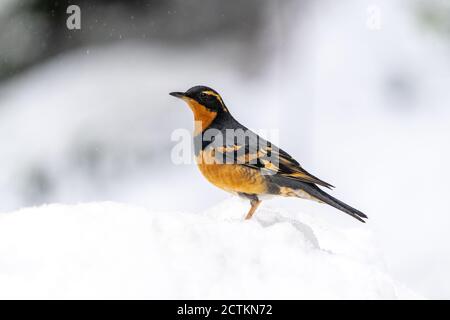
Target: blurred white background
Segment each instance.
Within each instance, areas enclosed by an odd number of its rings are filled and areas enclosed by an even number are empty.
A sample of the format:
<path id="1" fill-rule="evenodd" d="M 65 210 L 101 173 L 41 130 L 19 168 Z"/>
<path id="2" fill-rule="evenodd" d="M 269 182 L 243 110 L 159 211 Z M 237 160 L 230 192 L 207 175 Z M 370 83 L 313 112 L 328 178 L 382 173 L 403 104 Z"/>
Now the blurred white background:
<path id="1" fill-rule="evenodd" d="M 177 166 L 171 163 L 171 132 L 178 128 L 191 128 L 193 124 L 190 109 L 167 93 L 202 84 L 212 87 L 221 93 L 229 109 L 242 123 L 253 129 L 279 129 L 279 145 L 295 157 L 310 172 L 336 186 L 334 195 L 368 214 L 368 224 L 357 227 L 372 229 L 388 268 L 396 278 L 427 298 L 450 298 L 450 210 L 448 204 L 450 169 L 450 2 L 444 0 L 302 1 L 248 1 L 237 6 L 236 1 L 72 1 L 81 7 L 81 30 L 66 29 L 67 5 L 64 1 L 11 0 L 0 2 L 0 212 L 7 212 L 22 207 L 56 202 L 65 203 L 111 200 L 141 205 L 160 210 L 201 211 L 229 196 L 205 182 L 194 164 Z M 296 199 L 278 199 L 262 204 L 314 212 L 338 224 L 353 225 L 357 223 L 332 208 Z"/>

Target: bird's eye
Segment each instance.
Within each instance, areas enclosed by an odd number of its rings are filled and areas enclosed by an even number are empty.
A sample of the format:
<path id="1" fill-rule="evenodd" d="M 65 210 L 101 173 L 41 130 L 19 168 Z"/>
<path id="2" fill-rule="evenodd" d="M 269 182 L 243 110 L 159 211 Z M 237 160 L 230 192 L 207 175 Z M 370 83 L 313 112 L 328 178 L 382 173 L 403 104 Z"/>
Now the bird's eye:
<path id="1" fill-rule="evenodd" d="M 203 98 L 204 98 L 208 95 L 206 93 L 202 92 L 201 92 L 200 96 Z"/>

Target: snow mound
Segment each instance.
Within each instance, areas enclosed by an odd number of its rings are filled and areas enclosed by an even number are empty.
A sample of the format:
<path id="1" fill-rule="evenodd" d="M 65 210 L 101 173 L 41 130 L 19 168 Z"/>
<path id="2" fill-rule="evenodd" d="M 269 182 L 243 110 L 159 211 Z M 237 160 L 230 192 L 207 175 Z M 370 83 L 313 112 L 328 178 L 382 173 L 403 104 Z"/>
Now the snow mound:
<path id="1" fill-rule="evenodd" d="M 200 214 L 167 212 L 154 212 L 148 209 L 115 203 L 90 203 L 74 205 L 53 204 L 0 215 L 0 298 L 114 298 L 223 299 L 232 298 L 273 299 L 290 298 L 303 299 L 380 299 L 417 298 L 417 296 L 393 280 L 385 271 L 379 254 L 373 247 L 367 225 L 355 225 L 355 229 L 337 229 L 312 216 L 262 207 L 252 221 L 242 221 L 249 204 L 237 200 L 228 200 Z"/>

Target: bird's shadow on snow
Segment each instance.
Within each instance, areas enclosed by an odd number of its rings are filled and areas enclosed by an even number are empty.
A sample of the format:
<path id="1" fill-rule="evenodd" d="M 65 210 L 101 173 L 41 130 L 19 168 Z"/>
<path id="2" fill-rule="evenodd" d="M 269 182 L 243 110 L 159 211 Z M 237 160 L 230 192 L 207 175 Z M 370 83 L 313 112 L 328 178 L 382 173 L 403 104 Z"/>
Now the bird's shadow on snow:
<path id="1" fill-rule="evenodd" d="M 318 250 L 324 253 L 333 254 L 333 252 L 327 249 L 321 248 L 319 238 L 315 233 L 313 227 L 307 223 L 300 221 L 298 216 L 292 212 L 288 212 L 284 209 L 280 209 L 267 207 L 262 207 L 248 222 L 256 223 L 265 228 L 269 228 L 279 224 L 287 224 L 291 226 L 303 236 L 306 242 L 310 244 L 312 249 Z M 233 197 L 225 200 L 213 207 L 209 208 L 201 213 L 209 217 L 225 221 L 244 223 L 245 214 L 248 209 L 248 202 L 241 199 Z"/>
<path id="2" fill-rule="evenodd" d="M 287 223 L 293 226 L 297 230 L 304 235 L 305 238 L 312 246 L 315 249 L 321 250 L 318 238 L 316 236 L 312 228 L 306 224 L 292 218 L 280 215 L 277 211 L 265 208 L 263 214 L 258 215 L 254 218 L 261 226 L 266 227 L 270 227 L 276 224 L 281 223 Z"/>

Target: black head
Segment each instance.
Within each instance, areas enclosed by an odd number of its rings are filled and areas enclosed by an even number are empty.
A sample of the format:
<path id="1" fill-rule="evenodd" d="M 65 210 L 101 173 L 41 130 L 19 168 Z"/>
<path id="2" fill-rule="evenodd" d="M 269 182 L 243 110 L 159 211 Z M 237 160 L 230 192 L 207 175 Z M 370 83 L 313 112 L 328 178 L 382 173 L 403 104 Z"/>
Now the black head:
<path id="1" fill-rule="evenodd" d="M 171 92 L 170 95 L 180 98 L 189 102 L 191 99 L 211 111 L 218 113 L 224 112 L 228 112 L 228 111 L 221 97 L 214 89 L 204 86 L 196 86 L 191 88 L 185 92 Z"/>

